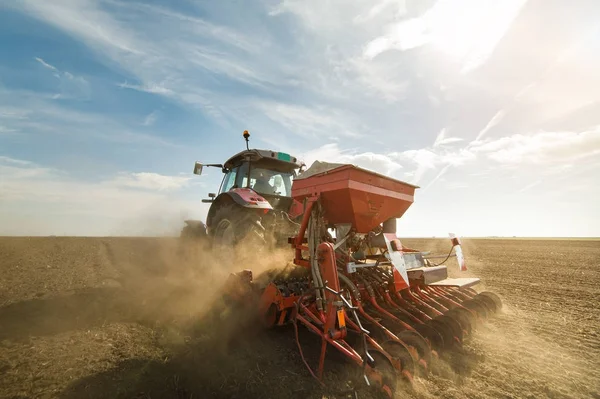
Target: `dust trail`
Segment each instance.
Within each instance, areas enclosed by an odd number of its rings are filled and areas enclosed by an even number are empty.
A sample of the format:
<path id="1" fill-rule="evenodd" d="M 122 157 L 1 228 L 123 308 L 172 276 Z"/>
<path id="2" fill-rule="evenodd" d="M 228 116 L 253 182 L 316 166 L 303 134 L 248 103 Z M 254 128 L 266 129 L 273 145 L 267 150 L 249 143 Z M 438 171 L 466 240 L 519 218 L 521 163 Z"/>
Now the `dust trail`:
<path id="1" fill-rule="evenodd" d="M 417 378 L 415 382 L 415 390 L 410 393 L 403 392 L 401 397 L 412 397 L 421 399 L 442 397 L 449 398 L 475 397 L 480 398 L 515 397 L 532 398 L 546 397 L 551 398 L 581 398 L 598 397 L 600 386 L 600 376 L 597 359 L 583 357 L 575 351 L 568 350 L 554 342 L 535 333 L 532 322 L 539 321 L 540 316 L 519 310 L 510 303 L 505 303 L 502 311 L 479 325 L 460 353 L 442 357 L 433 374 L 426 379 Z M 557 328 L 548 324 L 549 329 Z"/>
<path id="2" fill-rule="evenodd" d="M 119 248 L 117 244 L 111 251 L 111 262 L 121 275 L 116 278 L 128 302 L 128 307 L 137 313 L 140 319 L 167 324 L 181 324 L 192 323 L 207 314 L 221 299 L 223 288 L 230 274 L 250 269 L 256 277 L 262 272 L 271 269 L 284 269 L 290 262 L 290 251 L 283 250 L 266 252 L 254 246 L 242 245 L 234 250 L 212 250 L 210 246 L 200 241 L 190 241 L 178 239 L 162 239 L 153 241 L 151 248 L 141 248 L 141 253 L 132 254 L 128 248 Z"/>

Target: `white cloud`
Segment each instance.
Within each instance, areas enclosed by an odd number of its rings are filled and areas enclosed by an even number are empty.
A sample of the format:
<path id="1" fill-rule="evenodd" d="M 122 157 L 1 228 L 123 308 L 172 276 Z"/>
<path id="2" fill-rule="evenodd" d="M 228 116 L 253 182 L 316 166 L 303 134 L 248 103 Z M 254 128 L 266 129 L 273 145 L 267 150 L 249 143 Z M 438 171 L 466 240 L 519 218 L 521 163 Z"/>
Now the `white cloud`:
<path id="1" fill-rule="evenodd" d="M 181 228 L 185 217 L 202 217 L 208 208 L 197 201 L 188 201 L 180 195 L 188 186 L 188 178 L 179 176 L 168 176 L 150 172 L 134 173 L 121 173 L 109 179 L 93 181 L 76 179 L 63 171 L 41 166 L 29 161 L 0 157 L 0 234 L 70 234 L 101 235 L 124 234 L 177 234 Z M 148 222 L 155 218 L 160 215 L 160 220 L 153 226 Z"/>
<path id="2" fill-rule="evenodd" d="M 71 135 L 79 139 L 98 140 L 125 143 L 133 143 L 174 147 L 172 142 L 144 131 L 137 131 L 110 115 L 101 114 L 76 110 L 59 101 L 49 100 L 42 94 L 38 94 L 14 90 L 10 91 L 3 90 L 0 86 L 0 116 L 3 120 L 3 128 L 12 131 L 18 131 L 28 135 L 40 134 Z"/>
<path id="3" fill-rule="evenodd" d="M 58 72 L 58 69 L 52 65 L 46 62 L 42 59 L 38 57 L 35 57 L 35 60 L 39 62 L 41 64 L 48 69 L 49 69 L 53 71 Z"/>
<path id="4" fill-rule="evenodd" d="M 373 2 L 372 6 L 369 10 L 362 13 L 354 17 L 353 21 L 358 24 L 362 24 L 370 21 L 379 16 L 385 12 L 389 12 L 393 11 L 393 15 L 397 16 L 401 16 L 405 15 L 407 11 L 406 6 L 406 2 L 403 0 L 381 0 L 378 2 Z"/>
<path id="5" fill-rule="evenodd" d="M 362 135 L 358 129 L 353 117 L 342 111 L 336 109 L 323 107 L 314 107 L 310 108 L 305 106 L 276 103 L 271 103 L 263 102 L 260 107 L 267 117 L 301 136 L 311 137 L 317 137 L 322 135 L 326 132 L 329 136 L 358 137 Z"/>
<path id="6" fill-rule="evenodd" d="M 371 152 L 344 151 L 339 148 L 338 144 L 332 143 L 304 153 L 298 156 L 310 167 L 313 162 L 318 161 L 336 163 L 344 163 L 353 164 L 366 169 L 372 170 L 379 173 L 390 176 L 398 173 L 403 166 L 388 155 L 382 154 L 378 154 Z"/>
<path id="7" fill-rule="evenodd" d="M 475 140 L 476 141 L 480 140 L 481 138 L 497 125 L 500 123 L 506 114 L 506 112 L 505 111 L 501 109 L 495 114 L 494 115 L 482 130 L 480 131 Z"/>
<path id="8" fill-rule="evenodd" d="M 441 179 L 452 168 L 477 165 L 477 175 L 487 175 L 499 164 L 519 166 L 541 165 L 547 173 L 563 173 L 564 167 L 558 169 L 550 168 L 558 163 L 562 165 L 571 164 L 587 157 L 600 155 L 600 127 L 595 130 L 577 133 L 571 132 L 558 133 L 550 132 L 541 132 L 528 135 L 515 135 L 487 141 L 473 141 L 463 148 L 444 147 L 438 144 L 431 147 L 384 154 L 357 151 L 343 150 L 336 144 L 329 144 L 303 154 L 303 158 L 309 167 L 314 160 L 355 164 L 388 175 L 397 175 L 402 168 L 403 179 L 415 184 L 425 184 L 428 188 Z M 436 139 L 443 141 L 445 133 L 443 129 Z M 431 178 L 426 179 L 430 172 L 436 173 Z"/>
<path id="9" fill-rule="evenodd" d="M 136 173 L 126 173 L 124 172 L 119 174 L 116 178 L 105 183 L 107 184 L 122 187 L 136 188 L 149 190 L 166 191 L 177 190 L 186 187 L 191 179 L 191 177 L 173 176 L 168 176 L 155 173 L 146 172 Z"/>
<path id="10" fill-rule="evenodd" d="M 142 124 L 145 126 L 151 126 L 156 122 L 157 118 L 157 111 L 153 111 L 144 118 L 144 120 Z"/>
<path id="11" fill-rule="evenodd" d="M 0 192 L 2 197 L 8 197 L 14 190 L 10 183 L 19 181 L 23 179 L 34 179 L 46 177 L 55 172 L 52 169 L 39 166 L 32 162 L 24 160 L 16 159 L 4 156 L 0 156 Z"/>
<path id="12" fill-rule="evenodd" d="M 131 84 L 124 82 L 117 85 L 120 87 L 130 89 L 138 91 L 145 92 L 153 94 L 172 95 L 173 91 L 159 84 L 151 83 L 140 85 Z"/>
<path id="13" fill-rule="evenodd" d="M 46 62 L 42 59 L 38 57 L 34 59 L 46 68 L 53 71 L 53 76 L 60 80 L 60 85 L 61 93 L 53 94 L 52 99 L 59 99 L 84 98 L 88 99 L 90 96 L 90 87 L 88 81 L 81 76 L 76 76 L 67 71 L 63 72 L 54 66 Z"/>
<path id="14" fill-rule="evenodd" d="M 462 138 L 454 137 L 446 137 L 447 129 L 443 128 L 438 135 L 435 140 L 433 147 L 437 147 L 456 143 L 463 141 L 463 139 Z"/>
<path id="15" fill-rule="evenodd" d="M 541 184 L 543 180 L 539 179 L 529 184 L 518 190 L 519 193 L 521 193 L 529 190 Z"/>
<path id="16" fill-rule="evenodd" d="M 27 119 L 30 112 L 28 109 L 20 108 L 12 106 L 4 106 L 0 105 L 0 117 L 4 120 L 13 119 L 20 120 Z M 0 94 L 2 94 L 1 90 Z"/>
<path id="17" fill-rule="evenodd" d="M 5 156 L 0 156 L 0 164 L 11 164 L 22 165 L 22 166 L 26 165 L 30 165 L 32 163 L 29 161 L 15 159 Z"/>
<path id="18" fill-rule="evenodd" d="M 593 130 L 578 133 L 572 132 L 544 132 L 528 135 L 515 135 L 485 142 L 476 142 L 472 143 L 471 151 L 475 153 L 483 153 L 492 160 L 500 163 L 521 165 L 532 164 L 549 164 L 572 161 L 591 156 L 600 154 L 600 126 Z"/>

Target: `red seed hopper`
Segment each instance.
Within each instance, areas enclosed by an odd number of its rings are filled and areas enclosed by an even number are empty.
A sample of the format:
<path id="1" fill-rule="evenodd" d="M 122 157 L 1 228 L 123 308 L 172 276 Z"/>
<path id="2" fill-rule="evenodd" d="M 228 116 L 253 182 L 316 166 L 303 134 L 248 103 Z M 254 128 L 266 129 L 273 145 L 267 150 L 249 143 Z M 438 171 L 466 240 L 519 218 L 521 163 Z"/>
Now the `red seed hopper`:
<path id="1" fill-rule="evenodd" d="M 308 177 L 301 177 L 293 182 L 292 197 L 301 202 L 307 199 L 319 198 L 324 212 L 324 216 L 330 224 L 340 224 L 351 223 L 358 233 L 368 233 L 382 223 L 392 218 L 400 218 L 413 203 L 416 186 L 403 182 L 351 165 L 343 165 L 317 173 L 312 174 Z M 310 173 L 310 169 L 306 172 Z"/>

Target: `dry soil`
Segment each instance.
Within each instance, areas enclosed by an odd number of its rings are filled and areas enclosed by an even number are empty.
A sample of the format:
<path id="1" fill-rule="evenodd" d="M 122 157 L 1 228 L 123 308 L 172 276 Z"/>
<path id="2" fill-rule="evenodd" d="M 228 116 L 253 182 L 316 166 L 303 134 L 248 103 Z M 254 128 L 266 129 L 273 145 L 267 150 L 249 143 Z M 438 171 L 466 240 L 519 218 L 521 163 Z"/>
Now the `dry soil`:
<path id="1" fill-rule="evenodd" d="M 289 253 L 283 252 L 265 256 L 252 253 L 223 259 L 209 256 L 199 247 L 182 246 L 176 238 L 80 238 L 48 237 L 40 238 L 0 238 L 0 398 L 352 398 L 347 382 L 354 370 L 332 354 L 327 361 L 326 388 L 317 386 L 300 359 L 291 327 L 265 331 L 255 328 L 243 316 L 218 307 L 220 287 L 229 272 L 249 268 L 258 271 L 286 264 Z M 463 354 L 443 358 L 438 371 L 427 378 L 416 378 L 414 392 L 400 392 L 398 397 L 431 398 L 600 398 L 600 240 L 471 239 L 463 243 L 469 268 L 466 274 L 482 278 L 478 290 L 491 290 L 503 297 L 504 310 L 482 324 L 465 345 Z M 406 239 L 402 242 L 410 247 L 442 253 L 449 249 L 447 240 Z M 300 338 L 309 362 L 317 359 L 311 335 L 301 331 Z M 448 261 L 451 275 L 458 274 L 455 260 Z M 371 397 L 371 393 L 361 390 L 358 397 Z"/>

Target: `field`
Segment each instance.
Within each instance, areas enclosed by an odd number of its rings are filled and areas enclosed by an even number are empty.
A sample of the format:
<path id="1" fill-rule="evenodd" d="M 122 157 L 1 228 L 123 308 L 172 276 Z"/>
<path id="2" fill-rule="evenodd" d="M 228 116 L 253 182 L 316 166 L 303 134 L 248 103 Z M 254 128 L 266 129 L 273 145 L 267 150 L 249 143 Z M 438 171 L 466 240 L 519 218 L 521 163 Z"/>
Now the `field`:
<path id="1" fill-rule="evenodd" d="M 353 369 L 332 356 L 326 362 L 328 388 L 319 388 L 300 360 L 292 328 L 260 331 L 214 305 L 220 285 L 230 271 L 251 268 L 258 273 L 257 261 L 265 268 L 286 264 L 288 253 L 277 253 L 266 259 L 252 259 L 252 254 L 236 257 L 233 262 L 209 256 L 198 248 L 182 247 L 177 240 L 168 238 L 0 238 L 0 398 L 351 398 L 346 382 Z M 443 359 L 441 370 L 425 379 L 416 378 L 414 391 L 400 393 L 404 398 L 600 398 L 600 240 L 536 240 L 470 239 L 463 243 L 469 267 L 467 274 L 480 277 L 483 282 L 476 288 L 494 291 L 501 296 L 505 304 L 503 311 L 480 326 L 459 355 Z M 412 239 L 402 241 L 412 248 L 431 249 L 441 253 L 448 249 L 448 241 Z M 306 349 L 313 338 L 301 331 L 301 342 Z M 449 261 L 451 274 L 457 274 L 455 261 Z M 315 352 L 307 349 L 309 361 L 314 360 Z M 370 397 L 371 393 L 360 391 L 358 397 Z"/>

